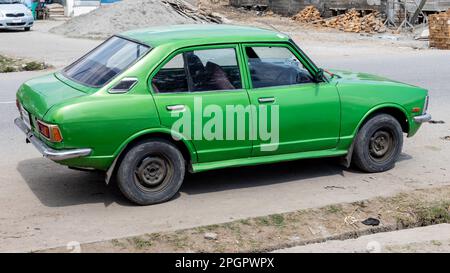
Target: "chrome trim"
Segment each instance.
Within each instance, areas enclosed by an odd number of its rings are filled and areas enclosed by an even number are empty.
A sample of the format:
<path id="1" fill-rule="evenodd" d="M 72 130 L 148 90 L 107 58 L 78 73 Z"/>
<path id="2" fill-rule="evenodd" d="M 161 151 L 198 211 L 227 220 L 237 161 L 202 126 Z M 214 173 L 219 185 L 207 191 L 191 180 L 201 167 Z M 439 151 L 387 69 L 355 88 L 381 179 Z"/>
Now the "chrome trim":
<path id="1" fill-rule="evenodd" d="M 429 114 L 422 114 L 424 115 L 416 116 L 413 118 L 416 123 L 422 123 L 429 122 L 432 118 L 433 117 Z"/>
<path id="2" fill-rule="evenodd" d="M 167 106 L 166 109 L 169 111 L 184 111 L 185 109 L 185 105 L 169 105 L 171 106 Z"/>
<path id="3" fill-rule="evenodd" d="M 258 101 L 260 103 L 273 103 L 275 102 L 275 98 L 273 97 L 267 97 L 263 98 L 259 98 Z"/>
<path id="4" fill-rule="evenodd" d="M 80 149 L 60 150 L 56 150 L 49 147 L 43 142 L 36 137 L 30 129 L 28 129 L 24 122 L 21 118 L 16 118 L 14 121 L 15 125 L 23 132 L 24 132 L 28 141 L 33 144 L 36 148 L 44 157 L 55 161 L 59 161 L 63 160 L 88 156 L 92 153 L 92 149 L 86 148 Z"/>

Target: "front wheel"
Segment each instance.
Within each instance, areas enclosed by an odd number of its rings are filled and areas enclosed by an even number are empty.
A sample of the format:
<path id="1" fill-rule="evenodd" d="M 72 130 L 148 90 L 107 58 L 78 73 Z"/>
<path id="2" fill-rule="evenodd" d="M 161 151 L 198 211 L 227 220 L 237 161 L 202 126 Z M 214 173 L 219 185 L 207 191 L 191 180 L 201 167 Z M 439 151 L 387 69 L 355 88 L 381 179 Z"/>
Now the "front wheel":
<path id="1" fill-rule="evenodd" d="M 124 157 L 117 171 L 117 179 L 119 188 L 124 195 L 130 200 L 140 205 L 149 205 L 164 202 L 169 200 L 177 193 L 183 182 L 185 173 L 185 161 L 180 151 L 173 145 L 169 142 L 164 140 L 148 140 L 139 143 L 129 150 Z"/>
<path id="2" fill-rule="evenodd" d="M 359 132 L 355 140 L 354 152 L 353 157 L 355 165 L 363 171 L 372 173 L 377 172 L 383 172 L 393 168 L 401 153 L 403 144 L 403 133 L 402 128 L 398 121 L 393 116 L 386 114 L 380 114 L 373 117 L 365 123 Z"/>

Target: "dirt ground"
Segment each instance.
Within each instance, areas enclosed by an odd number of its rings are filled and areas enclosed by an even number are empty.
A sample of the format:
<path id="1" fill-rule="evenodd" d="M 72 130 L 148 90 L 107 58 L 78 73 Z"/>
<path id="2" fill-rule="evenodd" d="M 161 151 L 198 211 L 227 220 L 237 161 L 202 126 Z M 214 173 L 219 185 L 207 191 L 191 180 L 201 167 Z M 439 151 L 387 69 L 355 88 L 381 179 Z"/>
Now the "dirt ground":
<path id="1" fill-rule="evenodd" d="M 358 237 L 367 234 L 446 223 L 450 223 L 450 186 L 440 188 L 414 191 L 402 193 L 392 197 L 364 200 L 352 203 L 346 203 L 331 205 L 324 207 L 238 220 L 231 222 L 168 232 L 162 232 L 81 245 L 81 251 L 86 252 L 229 252 L 264 252 L 296 245 L 307 245 L 315 242 L 335 240 L 341 240 Z M 67 252 L 67 247 L 44 250 L 44 252 Z M 442 239 L 446 240 L 450 239 L 450 228 Z M 374 221 L 371 226 L 367 223 L 367 219 Z M 399 246 L 392 246 L 398 249 Z"/>
<path id="2" fill-rule="evenodd" d="M 370 36 L 319 29 L 295 25 L 286 18 L 269 18 L 236 14 L 229 17 L 236 24 L 269 25 L 289 34 L 320 67 L 369 72 L 429 89 L 431 99 L 430 110 L 434 120 L 443 123 L 425 124 L 414 138 L 406 139 L 402 155 L 395 168 L 385 173 L 367 174 L 341 167 L 334 159 L 307 160 L 253 167 L 229 169 L 191 175 L 187 177 L 179 195 L 169 202 L 153 206 L 137 207 L 125 200 L 115 187 L 105 186 L 103 175 L 73 171 L 42 158 L 32 146 L 24 144 L 24 135 L 14 127 L 12 120 L 18 115 L 15 104 L 15 92 L 24 81 L 49 72 L 25 72 L 0 74 L 0 126 L 5 129 L 0 131 L 0 235 L 0 251 L 32 251 L 63 246 L 72 241 L 87 243 L 218 224 L 255 217 L 263 217 L 312 208 L 324 207 L 341 203 L 351 203 L 380 196 L 389 197 L 405 191 L 437 188 L 449 185 L 450 141 L 445 137 L 450 136 L 450 113 L 447 108 L 450 103 L 450 89 L 448 83 L 450 72 L 450 51 L 427 49 L 427 42 L 416 41 L 408 35 Z M 73 39 L 49 33 L 50 29 L 60 22 L 37 22 L 33 31 L 27 33 L 14 31 L 0 32 L 0 55 L 28 58 L 44 61 L 60 69 L 98 44 L 99 40 Z M 421 200 L 426 201 L 428 196 L 422 196 Z"/>

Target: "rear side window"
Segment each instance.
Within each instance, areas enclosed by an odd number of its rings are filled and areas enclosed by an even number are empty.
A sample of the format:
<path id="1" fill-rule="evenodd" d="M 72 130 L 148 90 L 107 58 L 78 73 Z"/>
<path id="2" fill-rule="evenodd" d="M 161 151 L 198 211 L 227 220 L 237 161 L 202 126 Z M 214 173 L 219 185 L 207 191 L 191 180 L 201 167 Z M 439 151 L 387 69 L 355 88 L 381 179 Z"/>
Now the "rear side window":
<path id="1" fill-rule="evenodd" d="M 114 36 L 76 62 L 65 69 L 64 73 L 68 78 L 87 86 L 100 87 L 104 85 L 116 76 L 124 71 L 136 61 L 148 52 L 151 49 L 147 46 L 118 37 Z"/>
<path id="2" fill-rule="evenodd" d="M 246 47 L 246 51 L 252 82 L 253 88 L 257 88 L 279 86 L 299 84 L 310 83 L 314 82 L 313 78 L 309 72 L 303 66 L 294 54 L 287 47 Z"/>
<path id="3" fill-rule="evenodd" d="M 242 89 L 241 76 L 237 60 L 236 52 L 234 48 L 225 48 L 223 49 L 213 49 L 190 51 L 182 53 L 177 55 L 159 70 L 152 80 L 152 85 L 154 90 L 161 93 L 182 92 L 191 92 L 214 91 Z"/>

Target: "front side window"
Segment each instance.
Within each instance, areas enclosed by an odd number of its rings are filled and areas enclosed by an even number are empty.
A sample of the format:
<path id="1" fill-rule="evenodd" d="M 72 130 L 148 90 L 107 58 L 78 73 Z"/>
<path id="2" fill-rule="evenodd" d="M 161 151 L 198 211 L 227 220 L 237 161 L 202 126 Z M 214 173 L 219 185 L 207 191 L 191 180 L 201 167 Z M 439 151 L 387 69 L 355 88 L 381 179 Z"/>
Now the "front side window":
<path id="1" fill-rule="evenodd" d="M 159 70 L 152 80 L 153 89 L 157 92 L 162 93 L 185 92 L 217 91 L 224 90 L 233 90 L 242 88 L 241 77 L 236 55 L 235 49 L 231 48 L 226 48 L 222 49 L 213 49 L 189 51 L 177 55 Z"/>
<path id="2" fill-rule="evenodd" d="M 246 47 L 245 50 L 248 58 L 248 62 L 252 81 L 253 88 L 257 88 L 279 86 L 298 84 L 309 83 L 314 82 L 313 78 L 294 54 L 287 47 Z"/>
<path id="3" fill-rule="evenodd" d="M 116 76 L 121 73 L 149 51 L 150 47 L 134 42 L 118 37 L 112 37 L 101 45 L 89 53 L 84 57 L 68 67 L 64 71 L 65 76 L 75 81 L 88 86 L 99 87 L 104 85 Z"/>

